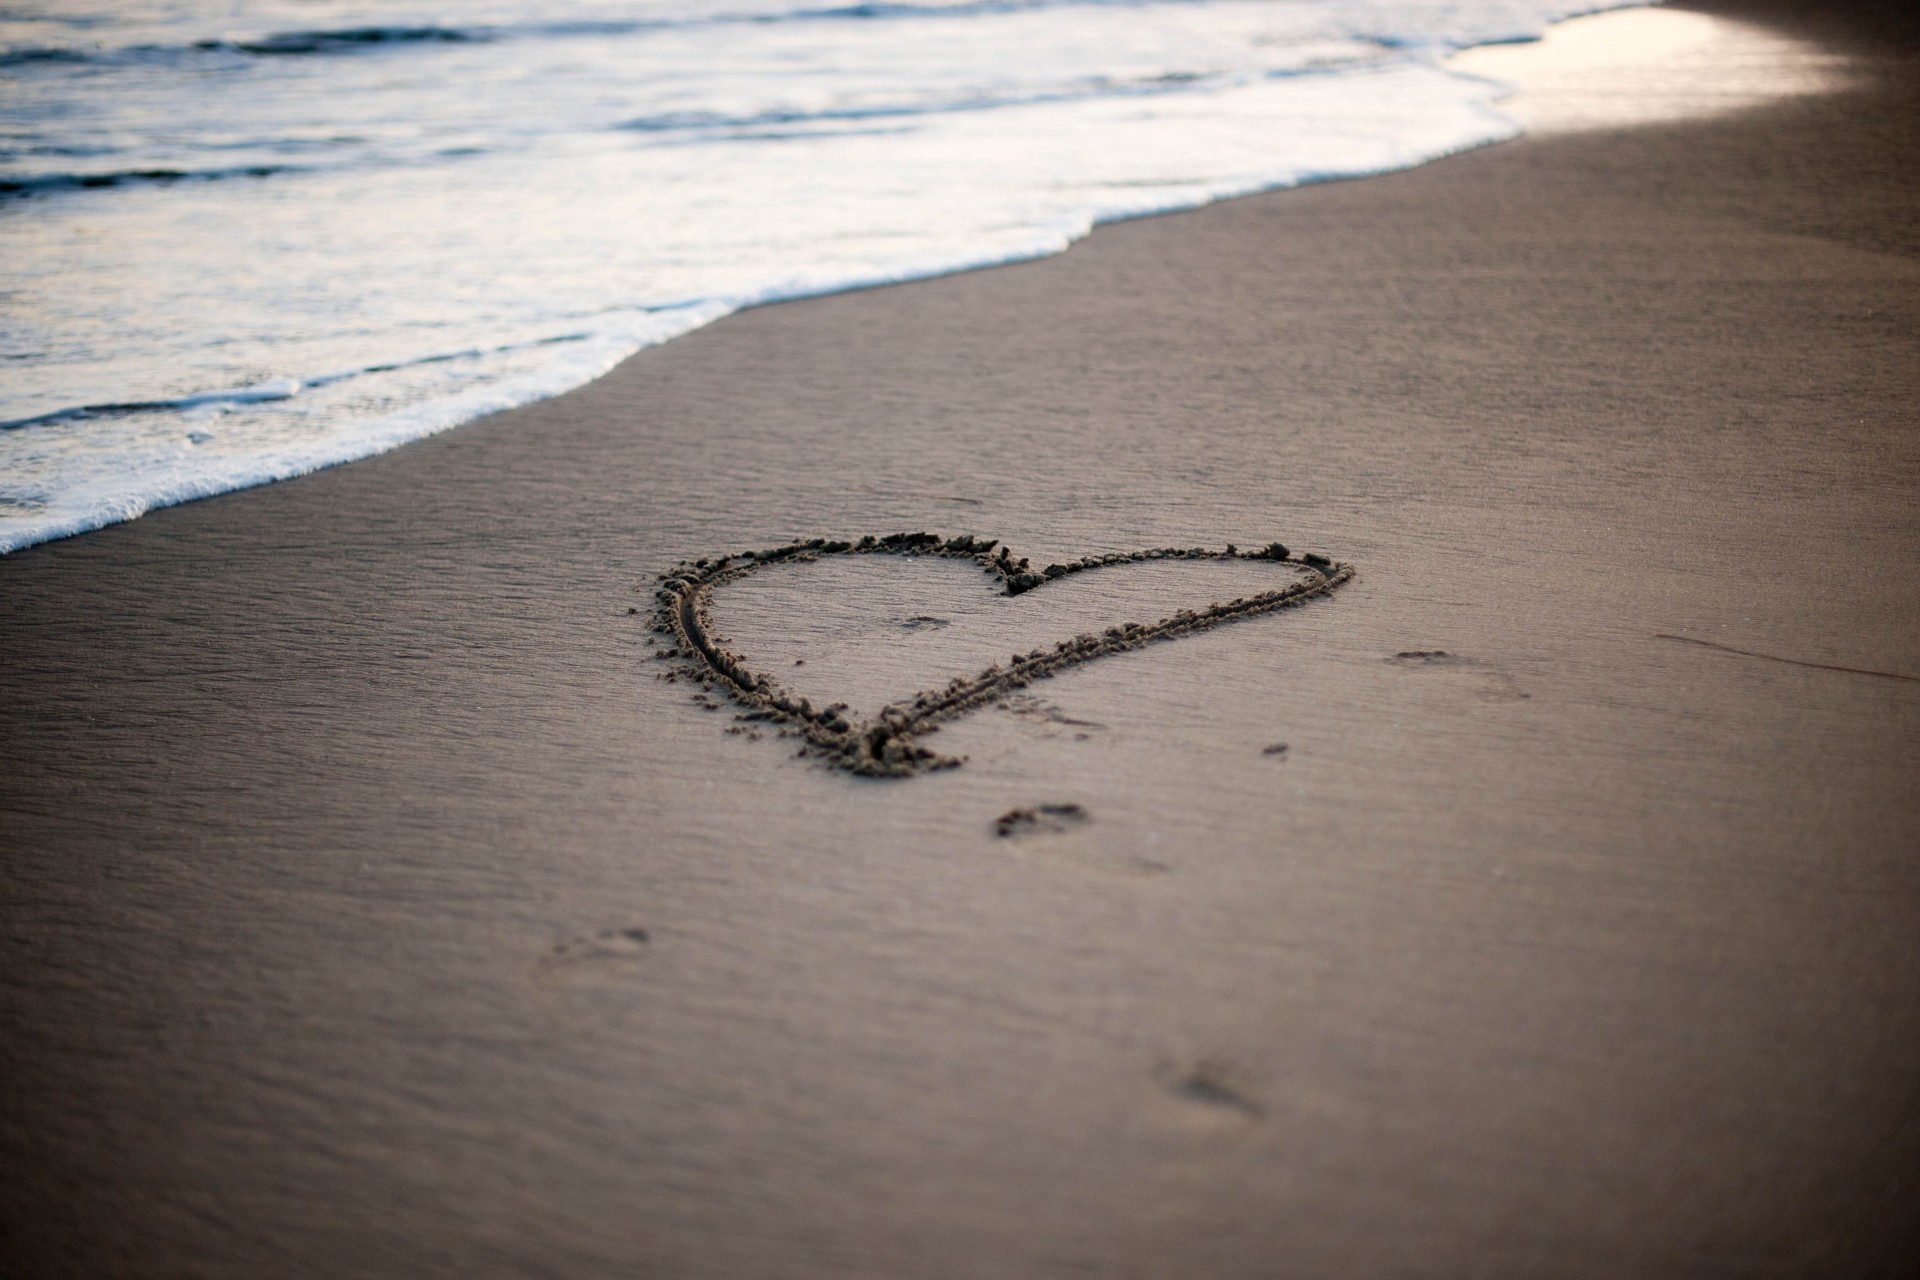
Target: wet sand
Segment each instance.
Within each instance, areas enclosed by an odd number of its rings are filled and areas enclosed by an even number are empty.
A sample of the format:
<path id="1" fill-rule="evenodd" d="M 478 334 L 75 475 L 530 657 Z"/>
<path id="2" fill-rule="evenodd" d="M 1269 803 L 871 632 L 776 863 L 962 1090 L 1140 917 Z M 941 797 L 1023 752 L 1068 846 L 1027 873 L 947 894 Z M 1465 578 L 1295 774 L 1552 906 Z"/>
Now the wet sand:
<path id="1" fill-rule="evenodd" d="M 180 508 L 2 560 L 0 1269 L 15 1275 L 848 1277 L 1894 1276 L 1920 1253 L 1920 205 L 1920 46 L 1896 5 L 1835 18 L 1752 4 L 1742 10 L 1856 59 L 1854 88 L 1716 120 L 1536 137 L 1407 172 L 1110 227 L 1043 262 L 749 312 L 640 356 L 589 387 L 350 467 Z M 1058 670 L 946 724 L 924 744 L 963 764 L 910 777 L 850 777 L 684 675 L 655 624 L 657 576 L 687 561 L 807 540 L 920 531 L 1003 541 L 1035 568 L 1152 548 L 1292 547 L 1354 566 L 1338 592 Z M 1272 562 L 1167 559 L 1102 567 L 1008 597 L 967 557 L 838 556 L 715 588 L 712 625 L 800 696 L 860 713 L 1070 639 L 1274 589 Z"/>

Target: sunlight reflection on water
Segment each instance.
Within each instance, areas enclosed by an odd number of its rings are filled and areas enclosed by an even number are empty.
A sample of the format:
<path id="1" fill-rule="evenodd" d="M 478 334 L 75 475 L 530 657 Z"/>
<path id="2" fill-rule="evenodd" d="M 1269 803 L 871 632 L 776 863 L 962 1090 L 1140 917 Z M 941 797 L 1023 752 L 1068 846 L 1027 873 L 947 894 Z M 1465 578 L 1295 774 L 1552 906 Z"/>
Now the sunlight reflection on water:
<path id="1" fill-rule="evenodd" d="M 1748 23 L 1709 14 L 1656 8 L 1620 11 L 1575 19 L 1552 29 L 1540 42 L 1526 45 L 1490 45 L 1463 51 L 1448 62 L 1452 69 L 1511 84 L 1517 92 L 1499 107 L 1531 133 L 1544 134 L 1643 125 L 1725 115 L 1784 99 L 1842 90 L 1852 79 L 1851 62 L 1843 55 Z"/>

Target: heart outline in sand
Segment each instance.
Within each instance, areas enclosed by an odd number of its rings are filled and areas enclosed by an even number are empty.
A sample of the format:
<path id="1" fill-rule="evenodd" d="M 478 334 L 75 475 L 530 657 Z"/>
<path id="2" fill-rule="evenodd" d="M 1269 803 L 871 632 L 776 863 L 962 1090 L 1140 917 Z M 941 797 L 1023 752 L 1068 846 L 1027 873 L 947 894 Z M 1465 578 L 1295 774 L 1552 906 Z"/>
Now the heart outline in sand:
<path id="1" fill-rule="evenodd" d="M 682 563 L 658 577 L 653 629 L 674 641 L 675 648 L 658 651 L 707 688 L 718 687 L 745 710 L 742 719 L 778 722 L 807 740 L 803 752 L 859 776 L 904 778 L 926 770 L 957 767 L 963 759 L 942 756 L 914 742 L 915 735 L 998 701 L 1004 695 L 1067 668 L 1225 623 L 1258 616 L 1329 594 L 1354 576 L 1353 567 L 1310 552 L 1296 558 L 1278 541 L 1249 552 L 1230 544 L 1223 550 L 1172 548 L 1090 557 L 1036 571 L 998 540 L 905 533 L 848 541 L 820 539 Z M 817 709 L 713 641 L 708 606 L 713 589 L 775 563 L 813 561 L 824 555 L 884 555 L 971 559 L 1004 586 L 1007 597 L 1020 595 L 1066 576 L 1107 566 L 1165 559 L 1240 559 L 1282 562 L 1307 571 L 1309 575 L 1277 590 L 1173 614 L 1152 624 L 1128 623 L 1081 635 L 989 667 L 981 673 L 888 705 L 862 724 L 847 719 L 844 703 Z"/>

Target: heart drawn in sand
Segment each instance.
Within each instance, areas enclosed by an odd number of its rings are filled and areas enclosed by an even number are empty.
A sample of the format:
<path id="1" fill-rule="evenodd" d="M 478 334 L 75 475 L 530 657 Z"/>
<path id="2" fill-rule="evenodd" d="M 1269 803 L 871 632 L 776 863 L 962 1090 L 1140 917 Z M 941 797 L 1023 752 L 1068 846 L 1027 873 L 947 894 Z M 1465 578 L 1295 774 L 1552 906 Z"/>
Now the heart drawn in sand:
<path id="1" fill-rule="evenodd" d="M 1353 568 L 1310 552 L 1295 559 L 1278 541 L 1256 550 L 1164 549 L 1090 557 L 1036 571 L 996 540 L 903 533 L 851 542 L 820 539 L 681 564 L 658 578 L 653 629 L 676 644 L 658 655 L 681 662 L 686 673 L 710 689 L 720 689 L 744 708 L 742 719 L 778 722 L 806 740 L 806 751 L 833 766 L 862 776 L 899 777 L 963 763 L 918 745 L 913 739 L 938 724 L 991 704 L 1008 693 L 1075 665 L 1225 623 L 1269 613 L 1329 593 L 1353 577 Z M 1129 623 L 1078 636 L 989 667 L 977 674 L 889 705 L 862 724 L 848 719 L 844 703 L 817 709 L 715 642 L 708 610 L 713 590 L 773 564 L 855 554 L 975 560 L 1012 598 L 1066 576 L 1110 566 L 1158 560 L 1246 560 L 1284 563 L 1304 574 L 1278 589 L 1192 610 L 1183 610 L 1152 623 Z"/>

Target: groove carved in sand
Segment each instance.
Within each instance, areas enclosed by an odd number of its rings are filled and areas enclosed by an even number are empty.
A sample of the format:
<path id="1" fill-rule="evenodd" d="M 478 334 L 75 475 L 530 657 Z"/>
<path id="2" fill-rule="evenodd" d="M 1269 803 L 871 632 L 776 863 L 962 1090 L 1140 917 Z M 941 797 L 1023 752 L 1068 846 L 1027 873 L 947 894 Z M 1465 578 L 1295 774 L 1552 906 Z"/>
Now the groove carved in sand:
<path id="1" fill-rule="evenodd" d="M 1069 667 L 1225 623 L 1265 614 L 1327 594 L 1353 577 L 1353 568 L 1310 552 L 1295 559 L 1280 542 L 1256 550 L 1163 549 L 1090 557 L 1038 571 L 994 540 L 905 533 L 853 542 L 815 539 L 770 549 L 682 563 L 658 578 L 653 628 L 676 645 L 659 656 L 677 659 L 707 689 L 721 691 L 744 708 L 741 719 L 777 722 L 806 741 L 802 752 L 861 776 L 900 777 L 963 763 L 920 746 L 915 739 L 945 722 L 996 702 L 1005 695 Z M 1268 561 L 1285 564 L 1303 575 L 1282 588 L 1175 614 L 1149 624 L 1129 623 L 1082 635 L 1031 652 L 886 707 L 863 724 L 849 720 L 845 703 L 816 708 L 714 641 L 708 611 L 713 590 L 776 563 L 813 561 L 828 555 L 886 555 L 974 560 L 1011 598 L 1066 576 L 1110 566 L 1164 559 Z"/>

